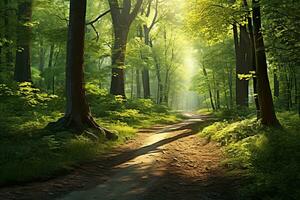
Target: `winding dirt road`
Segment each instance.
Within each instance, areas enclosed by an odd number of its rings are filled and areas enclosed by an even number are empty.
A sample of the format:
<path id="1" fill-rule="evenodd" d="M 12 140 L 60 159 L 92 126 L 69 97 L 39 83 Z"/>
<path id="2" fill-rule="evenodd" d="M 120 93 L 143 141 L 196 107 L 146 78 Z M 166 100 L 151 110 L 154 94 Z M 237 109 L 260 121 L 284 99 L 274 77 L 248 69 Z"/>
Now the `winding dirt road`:
<path id="1" fill-rule="evenodd" d="M 220 164 L 223 158 L 220 148 L 215 144 L 200 138 L 195 134 L 200 130 L 211 123 L 213 120 L 206 116 L 186 114 L 190 118 L 178 124 L 167 126 L 156 126 L 149 129 L 141 130 L 136 138 L 130 141 L 117 150 L 89 163 L 80 166 L 73 172 L 68 175 L 40 183 L 34 183 L 24 186 L 17 186 L 13 188 L 6 188 L 0 189 L 0 199 L 11 200 L 41 200 L 53 199 L 62 200 L 176 200 L 230 200 L 239 199 L 237 193 L 239 185 L 239 178 L 227 176 L 226 171 Z"/>

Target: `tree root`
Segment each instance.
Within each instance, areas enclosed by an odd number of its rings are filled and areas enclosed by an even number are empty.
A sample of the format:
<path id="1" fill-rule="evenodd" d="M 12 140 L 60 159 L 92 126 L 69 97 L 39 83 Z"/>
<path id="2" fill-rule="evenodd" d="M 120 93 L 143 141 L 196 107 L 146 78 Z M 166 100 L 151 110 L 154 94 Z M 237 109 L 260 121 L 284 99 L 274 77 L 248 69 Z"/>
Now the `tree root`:
<path id="1" fill-rule="evenodd" d="M 118 139 L 118 135 L 116 133 L 104 128 L 99 126 L 92 117 L 93 116 L 89 115 L 85 117 L 75 117 L 71 115 L 66 115 L 58 120 L 58 121 L 50 123 L 46 126 L 46 129 L 48 129 L 52 131 L 71 131 L 76 133 L 83 134 L 94 140 L 99 140 L 99 137 L 102 136 L 109 140 L 116 140 Z"/>

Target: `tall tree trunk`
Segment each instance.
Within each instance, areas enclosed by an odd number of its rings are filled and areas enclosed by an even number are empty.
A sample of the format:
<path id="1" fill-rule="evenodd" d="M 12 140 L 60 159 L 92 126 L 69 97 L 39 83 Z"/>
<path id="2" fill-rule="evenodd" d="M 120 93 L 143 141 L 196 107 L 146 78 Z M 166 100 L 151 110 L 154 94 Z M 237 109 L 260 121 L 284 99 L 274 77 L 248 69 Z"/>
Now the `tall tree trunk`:
<path id="1" fill-rule="evenodd" d="M 3 74 L 5 71 L 5 69 L 3 69 L 3 65 L 2 54 L 3 50 L 3 46 L 1 43 L 0 48 L 0 74 Z M 2 40 L 4 35 L 3 29 L 0 28 L 0 40 L 2 44 Z M 5 3 L 4 5 L 2 1 L 0 2 L 0 6 L 1 8 L 5 7 Z M 0 76 L 0 83 L 4 82 L 4 79 L 3 81 L 2 76 Z M 4 23 L 3 22 L 1 17 L 0 20 L 0 24 Z M 6 28 L 5 26 L 4 28 Z"/>
<path id="2" fill-rule="evenodd" d="M 165 76 L 164 90 L 163 97 L 163 103 L 164 101 L 167 105 L 168 103 L 169 88 L 169 75 L 170 71 L 171 70 L 167 69 Z"/>
<path id="3" fill-rule="evenodd" d="M 9 6 L 9 0 L 4 0 L 5 4 L 5 15 L 4 19 L 5 35 L 5 39 L 7 40 L 5 43 L 5 63 L 9 72 L 12 72 L 13 70 L 13 52 L 13 48 L 11 44 L 13 40 L 13 33 L 14 31 L 12 29 L 13 26 L 11 21 L 12 16 L 12 12 L 10 7 Z"/>
<path id="4" fill-rule="evenodd" d="M 154 26 L 157 22 L 158 10 L 158 0 L 155 0 L 155 13 L 150 26 L 149 26 L 146 24 L 143 25 L 144 39 L 145 45 L 152 47 L 152 44 L 150 40 L 150 32 Z M 149 98 L 151 97 L 150 86 L 150 73 L 148 67 L 149 66 L 145 67 L 144 68 L 142 74 L 143 81 L 144 97 L 145 98 Z M 145 17 L 149 18 L 149 17 L 151 13 L 151 6 L 153 2 L 153 0 L 149 0 L 148 3 L 145 14 Z M 144 11 L 142 11 L 142 16 L 144 13 Z"/>
<path id="5" fill-rule="evenodd" d="M 131 92 L 130 90 L 131 95 L 131 99 L 133 99 L 134 91 L 134 70 L 132 67 L 131 72 Z"/>
<path id="6" fill-rule="evenodd" d="M 291 81 L 289 75 L 289 73 L 286 66 L 285 71 L 285 88 L 286 86 L 285 90 L 286 104 L 286 110 L 290 111 L 290 110 L 292 106 L 292 96 L 291 91 L 292 93 L 291 87 L 291 83 L 290 83 Z"/>
<path id="7" fill-rule="evenodd" d="M 31 35 L 32 30 L 29 24 L 31 22 L 32 14 L 32 0 L 25 0 L 27 1 L 23 1 L 18 4 L 18 20 L 17 37 L 17 41 L 16 62 L 14 76 L 15 81 L 20 82 L 32 81 L 31 80 Z"/>
<path id="8" fill-rule="evenodd" d="M 228 74 L 229 90 L 229 101 L 230 101 L 229 105 L 231 106 L 229 106 L 232 110 L 233 106 L 233 79 L 232 81 L 233 73 L 233 68 L 230 64 L 229 74 Z"/>
<path id="9" fill-rule="evenodd" d="M 164 87 L 163 86 L 161 75 L 161 69 L 159 61 L 156 55 L 155 56 L 155 52 L 153 52 L 154 55 L 153 56 L 155 64 L 156 75 L 157 79 L 157 103 L 160 104 L 163 102 Z"/>
<path id="10" fill-rule="evenodd" d="M 125 97 L 125 58 L 127 43 L 127 39 L 129 30 L 128 29 L 126 30 L 120 27 L 115 29 L 115 38 L 114 45 L 112 51 L 112 73 L 111 86 L 110 93 L 114 95 L 120 95 L 124 97 Z"/>
<path id="11" fill-rule="evenodd" d="M 65 116 L 56 123 L 50 125 L 51 128 L 63 128 L 72 129 L 81 132 L 85 131 L 87 128 L 91 128 L 99 130 L 103 133 L 106 133 L 107 138 L 111 138 L 113 135 L 112 133 L 99 127 L 94 120 L 91 115 L 89 106 L 86 100 L 84 84 L 84 47 L 85 27 L 86 5 L 86 0 L 71 0 L 70 3 L 69 31 L 68 34 L 67 55 L 66 78 L 66 96 L 67 102 Z"/>
<path id="12" fill-rule="evenodd" d="M 250 41 L 249 62 L 250 69 L 252 73 L 253 77 L 253 86 L 254 100 L 256 109 L 256 113 L 258 120 L 260 117 L 260 109 L 258 97 L 257 82 L 257 74 L 256 59 L 255 42 L 254 38 L 253 25 L 252 17 L 250 15 L 247 17 L 248 23 L 248 28 Z M 249 11 L 249 6 L 247 0 L 243 0 L 243 5 L 246 10 Z"/>
<path id="13" fill-rule="evenodd" d="M 275 69 L 273 73 L 274 73 L 274 96 L 278 98 L 280 94 L 280 86 L 279 88 L 280 84 L 279 86 L 279 81 L 277 73 L 277 69 Z"/>
<path id="14" fill-rule="evenodd" d="M 144 93 L 144 97 L 145 99 L 149 99 L 150 97 L 150 79 L 149 70 L 146 68 L 144 68 L 142 72 L 143 88 Z"/>
<path id="15" fill-rule="evenodd" d="M 280 124 L 277 118 L 275 113 L 271 90 L 268 75 L 266 55 L 264 41 L 262 32 L 261 27 L 261 23 L 260 0 L 252 0 L 253 10 L 253 19 L 254 37 L 255 41 L 256 59 L 257 72 L 258 90 L 258 96 L 261 113 L 261 120 L 264 125 L 273 126 L 279 126 Z"/>
<path id="16" fill-rule="evenodd" d="M 143 0 L 137 0 L 135 6 L 132 8 L 131 0 L 123 0 L 123 5 L 119 6 L 119 0 L 108 0 L 110 8 L 110 13 L 111 13 L 114 32 L 114 44 L 112 50 L 112 73 L 110 93 L 113 95 L 120 95 L 126 98 L 125 93 L 125 60 L 127 41 L 129 30 L 131 25 L 133 21 L 136 17 L 141 7 Z"/>
<path id="17" fill-rule="evenodd" d="M 248 90 L 249 86 L 249 81 L 245 79 L 240 79 L 239 75 L 249 74 L 249 69 L 247 61 L 247 53 L 249 50 L 249 37 L 247 33 L 246 26 L 240 26 L 240 40 L 238 48 L 238 52 L 239 51 L 237 55 L 238 63 L 236 71 L 237 75 L 236 80 L 236 102 L 238 106 L 247 107 L 248 107 L 249 97 L 248 99 L 249 94 Z"/>
<path id="18" fill-rule="evenodd" d="M 150 78 L 149 71 L 148 67 L 145 66 L 142 73 L 143 84 L 144 94 L 144 98 L 150 98 L 151 94 L 150 93 Z M 148 27 L 146 26 L 148 25 L 144 25 L 143 27 L 144 31 L 144 39 L 145 45 L 150 46 L 150 31 Z"/>
<path id="19" fill-rule="evenodd" d="M 41 38 L 39 49 L 39 69 L 41 73 L 43 73 L 45 66 L 45 60 L 46 52 L 44 47 L 44 43 L 42 39 Z"/>
<path id="20" fill-rule="evenodd" d="M 54 57 L 55 45 L 53 42 L 50 47 L 49 54 L 48 65 L 48 69 L 50 69 L 50 74 L 48 78 L 47 79 L 47 90 L 51 90 L 51 88 L 54 89 L 52 88 L 53 84 L 53 78 L 54 74 L 53 63 Z"/>
<path id="21" fill-rule="evenodd" d="M 210 83 L 209 82 L 207 72 L 205 67 L 203 64 L 203 73 L 207 81 L 207 84 L 209 95 L 211 106 L 213 110 L 216 110 L 215 104 L 214 104 L 212 92 Z"/>
<path id="22" fill-rule="evenodd" d="M 141 98 L 141 87 L 140 74 L 140 70 L 138 69 L 136 69 L 136 92 L 137 92 L 136 96 L 137 98 Z"/>
<path id="23" fill-rule="evenodd" d="M 236 24 L 233 24 L 233 33 L 235 48 L 236 66 L 236 105 L 238 105 L 242 104 L 240 96 L 241 91 L 240 82 L 241 82 L 238 77 L 239 72 L 240 70 L 241 62 L 241 58 L 240 45 L 237 26 Z"/>

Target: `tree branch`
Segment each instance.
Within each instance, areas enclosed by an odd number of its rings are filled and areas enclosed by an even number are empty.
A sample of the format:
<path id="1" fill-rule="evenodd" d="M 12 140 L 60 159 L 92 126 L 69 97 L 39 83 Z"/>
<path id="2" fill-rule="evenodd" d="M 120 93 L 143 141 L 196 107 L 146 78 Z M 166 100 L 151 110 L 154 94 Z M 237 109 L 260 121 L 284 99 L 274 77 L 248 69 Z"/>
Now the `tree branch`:
<path id="1" fill-rule="evenodd" d="M 106 15 L 111 12 L 111 9 L 108 10 L 101 14 L 96 18 L 90 22 L 86 23 L 86 25 L 92 25 L 93 24 Z"/>
<path id="2" fill-rule="evenodd" d="M 138 13 L 142 5 L 143 1 L 144 0 L 137 0 L 137 2 L 132 12 L 131 12 L 129 17 L 130 23 L 134 20 Z"/>

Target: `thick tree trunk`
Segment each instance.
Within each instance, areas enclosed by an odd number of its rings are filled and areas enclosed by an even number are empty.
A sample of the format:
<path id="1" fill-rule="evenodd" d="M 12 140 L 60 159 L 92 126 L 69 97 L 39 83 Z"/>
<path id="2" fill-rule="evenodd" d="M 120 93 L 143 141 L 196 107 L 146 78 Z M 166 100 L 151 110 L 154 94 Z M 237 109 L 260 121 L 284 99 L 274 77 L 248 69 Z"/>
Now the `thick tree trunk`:
<path id="1" fill-rule="evenodd" d="M 248 90 L 249 86 L 249 81 L 244 79 L 239 79 L 239 75 L 249 74 L 249 69 L 247 61 L 247 54 L 249 50 L 249 38 L 247 33 L 246 26 L 240 26 L 240 40 L 238 48 L 237 59 L 237 63 L 238 63 L 236 71 L 237 75 L 236 80 L 236 102 L 238 106 L 247 107 L 248 107 L 249 98 L 249 94 Z"/>
<path id="2" fill-rule="evenodd" d="M 83 67 L 84 63 L 84 47 L 85 25 L 86 0 L 71 0 L 70 3 L 69 31 L 68 35 L 67 54 L 66 81 L 66 96 L 67 102 L 65 116 L 56 123 L 50 125 L 51 128 L 55 128 L 62 129 L 60 128 L 71 129 L 80 132 L 84 132 L 86 129 L 91 128 L 99 130 L 109 138 L 113 139 L 114 134 L 99 127 L 94 120 L 91 115 L 90 111 L 89 106 L 86 100 L 84 84 L 84 71 Z M 91 134 L 97 138 L 94 134 L 90 133 Z"/>
<path id="3" fill-rule="evenodd" d="M 125 91 L 125 57 L 126 53 L 127 39 L 129 31 L 129 29 L 125 29 L 120 27 L 116 28 L 115 27 L 115 32 L 114 45 L 112 51 L 112 75 L 110 93 L 113 95 L 120 95 L 126 98 Z"/>
<path id="4" fill-rule="evenodd" d="M 114 44 L 112 50 L 112 73 L 110 93 L 113 95 L 120 95 L 126 98 L 125 93 L 125 60 L 127 40 L 130 27 L 133 21 L 136 17 L 141 7 L 143 0 L 137 0 L 135 5 L 133 8 L 131 0 L 124 0 L 122 6 L 119 6 L 120 1 L 116 0 L 108 0 L 110 8 L 110 13 L 111 13 L 114 32 Z"/>
<path id="5" fill-rule="evenodd" d="M 3 49 L 3 45 L 0 45 L 0 74 L 3 74 L 5 70 L 3 68 L 2 63 L 3 65 L 2 55 Z M 0 28 L 0 39 L 1 43 L 4 35 L 4 33 L 3 29 Z M 0 2 L 0 6 L 1 8 L 5 7 L 5 3 L 4 5 L 2 1 Z M 0 76 L 0 83 L 4 82 L 4 80 L 2 80 L 2 76 Z M 3 22 L 1 17 L 0 20 L 0 24 L 4 23 Z M 4 28 L 6 28 L 5 26 Z"/>
<path id="6" fill-rule="evenodd" d="M 240 45 L 239 40 L 237 25 L 235 23 L 233 26 L 233 33 L 235 48 L 236 66 L 236 104 L 237 106 L 242 104 L 242 98 L 240 96 L 241 90 L 242 90 L 240 85 L 241 81 L 239 80 L 238 75 L 240 73 L 241 59 Z"/>
<path id="7" fill-rule="evenodd" d="M 32 32 L 31 28 L 27 23 L 31 22 L 32 14 L 32 0 L 27 0 L 29 1 L 23 1 L 19 3 L 18 8 L 18 20 L 17 37 L 17 41 L 16 62 L 14 76 L 15 81 L 20 82 L 32 81 L 31 80 L 31 36 Z"/>
<path id="8" fill-rule="evenodd" d="M 280 126 L 279 121 L 278 121 L 275 113 L 271 90 L 268 75 L 266 55 L 263 36 L 261 28 L 261 22 L 260 1 L 258 0 L 252 0 L 253 8 L 253 19 L 254 37 L 255 41 L 256 59 L 257 70 L 258 90 L 258 96 L 261 113 L 261 120 L 264 125 L 273 126 Z"/>

